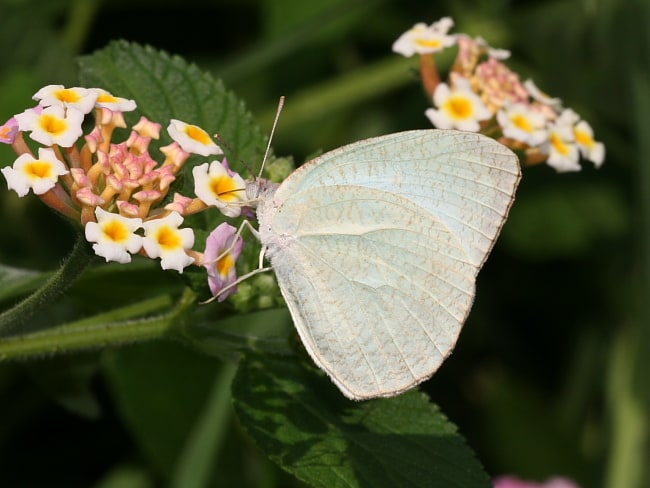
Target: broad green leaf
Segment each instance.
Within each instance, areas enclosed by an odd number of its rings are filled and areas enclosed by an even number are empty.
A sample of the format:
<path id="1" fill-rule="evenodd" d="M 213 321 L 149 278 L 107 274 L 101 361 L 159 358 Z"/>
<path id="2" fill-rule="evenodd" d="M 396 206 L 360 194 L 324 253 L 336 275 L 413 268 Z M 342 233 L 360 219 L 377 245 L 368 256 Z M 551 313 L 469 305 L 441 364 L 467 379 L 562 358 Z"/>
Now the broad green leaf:
<path id="1" fill-rule="evenodd" d="M 236 412 L 243 426 L 271 459 L 300 479 L 316 487 L 454 487 L 459 488 L 490 487 L 489 479 L 456 428 L 424 394 L 415 390 L 391 399 L 380 399 L 356 403 L 345 398 L 322 373 L 300 361 L 294 356 L 274 356 L 250 353 L 243 358 L 233 384 L 233 392 Z"/>
<path id="2" fill-rule="evenodd" d="M 109 90 L 115 95 L 136 100 L 138 107 L 137 112 L 167 127 L 170 118 L 176 118 L 200 126 L 211 134 L 218 133 L 225 143 L 223 149 L 234 156 L 234 162 L 244 161 L 256 166 L 261 161 L 265 139 L 252 116 L 241 101 L 218 80 L 177 56 L 172 56 L 164 52 L 123 41 L 115 41 L 105 48 L 79 60 L 81 82 L 88 87 L 95 86 Z M 165 144 L 171 141 L 163 129 L 161 136 Z"/>

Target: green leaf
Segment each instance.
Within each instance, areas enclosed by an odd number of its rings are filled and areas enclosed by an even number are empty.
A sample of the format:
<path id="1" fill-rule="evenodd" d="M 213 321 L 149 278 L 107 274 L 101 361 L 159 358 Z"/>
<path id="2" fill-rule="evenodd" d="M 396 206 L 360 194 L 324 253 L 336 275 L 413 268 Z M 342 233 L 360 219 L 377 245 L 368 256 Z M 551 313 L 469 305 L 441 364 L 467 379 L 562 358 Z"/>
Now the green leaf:
<path id="1" fill-rule="evenodd" d="M 264 148 L 265 138 L 242 102 L 218 80 L 177 56 L 172 56 L 162 51 L 123 41 L 111 42 L 106 48 L 79 59 L 80 79 L 84 85 L 104 88 L 118 96 L 135 99 L 138 105 L 138 114 L 142 114 L 166 127 L 172 117 L 200 126 L 211 134 L 218 133 L 228 146 L 223 149 L 232 152 L 238 160 L 259 164 Z M 170 142 L 163 130 L 163 137 Z"/>
<path id="2" fill-rule="evenodd" d="M 317 487 L 461 487 L 466 488 L 491 486 L 489 479 L 455 427 L 423 393 L 415 390 L 391 399 L 380 399 L 356 403 L 345 398 L 322 373 L 291 356 L 277 356 L 249 354 L 242 361 L 232 387 L 236 412 L 243 426 L 271 459 L 298 478 Z"/>

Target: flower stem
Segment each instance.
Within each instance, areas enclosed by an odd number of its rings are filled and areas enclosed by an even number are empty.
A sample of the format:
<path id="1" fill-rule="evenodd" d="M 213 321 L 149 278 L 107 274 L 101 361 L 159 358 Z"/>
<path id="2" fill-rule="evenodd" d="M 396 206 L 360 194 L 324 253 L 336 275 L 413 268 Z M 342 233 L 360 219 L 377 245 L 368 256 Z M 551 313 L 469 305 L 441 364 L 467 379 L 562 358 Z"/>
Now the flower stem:
<path id="1" fill-rule="evenodd" d="M 176 306 L 164 313 L 150 317 L 119 321 L 120 316 L 140 315 L 169 306 L 172 302 L 171 296 L 158 297 L 121 309 L 80 321 L 36 332 L 10 337 L 0 341 L 0 361 L 69 352 L 125 344 L 164 337 L 176 326 L 187 308 L 195 304 L 196 295 L 188 288 L 177 302 Z"/>
<path id="2" fill-rule="evenodd" d="M 433 97 L 436 88 L 440 83 L 440 77 L 436 66 L 435 59 L 433 54 L 425 54 L 420 56 L 420 70 L 423 86 L 429 97 Z"/>

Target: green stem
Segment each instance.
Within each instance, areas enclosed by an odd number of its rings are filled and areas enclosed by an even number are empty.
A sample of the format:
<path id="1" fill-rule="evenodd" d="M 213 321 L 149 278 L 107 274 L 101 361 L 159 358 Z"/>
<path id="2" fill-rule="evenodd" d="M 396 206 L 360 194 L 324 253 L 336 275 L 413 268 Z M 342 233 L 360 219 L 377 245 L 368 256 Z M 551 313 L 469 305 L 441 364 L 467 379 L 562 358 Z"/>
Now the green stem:
<path id="1" fill-rule="evenodd" d="M 638 329 L 638 341 L 632 350 L 635 351 L 631 387 L 640 409 L 639 430 L 632 439 L 635 443 L 636 450 L 634 459 L 639 463 L 635 468 L 639 471 L 638 487 L 648 487 L 650 482 L 650 465 L 648 461 L 650 457 L 650 363 L 647 358 L 650 353 L 650 302 L 647 297 L 650 289 L 650 143 L 647 134 L 650 129 L 650 77 L 646 71 L 636 72 L 632 78 L 633 82 L 633 97 L 636 119 L 635 127 L 637 132 L 636 136 L 638 151 L 640 177 L 642 205 L 642 224 L 643 230 L 642 243 L 643 263 L 642 294 L 640 302 L 644 308 L 637 325 Z M 646 38 L 646 47 L 650 39 Z"/>
<path id="2" fill-rule="evenodd" d="M 620 487 L 639 488 L 646 486 L 642 481 L 643 477 L 643 471 L 646 460 L 644 453 L 645 434 L 647 430 L 646 419 L 646 413 L 639 398 L 634 389 L 634 377 L 635 359 L 638 355 L 639 345 L 638 337 L 629 330 L 620 333 L 614 346 L 610 362 L 607 390 L 612 418 L 613 429 L 606 486 L 612 488 Z"/>
<path id="3" fill-rule="evenodd" d="M 42 287 L 10 309 L 0 314 L 0 337 L 6 336 L 12 330 L 43 306 L 50 303 L 68 289 L 87 267 L 94 256 L 88 252 L 87 242 L 82 234 L 80 234 L 69 256 L 58 271 L 50 277 Z"/>
<path id="4" fill-rule="evenodd" d="M 97 0 L 75 0 L 69 8 L 69 16 L 63 33 L 63 37 L 68 45 L 74 53 L 79 53 L 85 41 L 101 2 Z"/>
<path id="5" fill-rule="evenodd" d="M 118 322 L 104 321 L 102 315 L 81 321 L 28 334 L 8 338 L 0 341 L 0 361 L 70 352 L 87 349 L 118 345 L 160 338 L 168 334 L 184 316 L 184 311 L 195 304 L 196 296 L 190 289 L 186 289 L 176 306 L 163 314 L 145 318 Z M 170 297 L 159 297 L 116 312 L 108 312 L 113 315 L 122 315 L 129 310 L 140 315 L 148 310 L 156 310 L 171 303 Z"/>
<path id="6" fill-rule="evenodd" d="M 612 415 L 612 440 L 609 452 L 606 487 L 646 488 L 650 484 L 650 416 L 650 363 L 647 358 L 650 353 L 650 302 L 647 295 L 650 284 L 650 142 L 647 137 L 647 132 L 650 128 L 650 77 L 638 71 L 629 76 L 632 82 L 631 93 L 636 116 L 635 120 L 639 186 L 642 231 L 641 240 L 642 284 L 639 288 L 641 309 L 639 316 L 629 327 L 620 331 L 609 367 L 609 377 L 608 399 Z"/>
<path id="7" fill-rule="evenodd" d="M 198 418 L 181 454 L 171 483 L 171 487 L 194 488 L 201 488 L 209 486 L 210 477 L 214 471 L 214 462 L 223 446 L 233 412 L 232 405 L 231 384 L 237 368 L 235 363 L 226 362 L 222 366 L 219 373 L 215 376 L 210 394 L 201 413 Z"/>

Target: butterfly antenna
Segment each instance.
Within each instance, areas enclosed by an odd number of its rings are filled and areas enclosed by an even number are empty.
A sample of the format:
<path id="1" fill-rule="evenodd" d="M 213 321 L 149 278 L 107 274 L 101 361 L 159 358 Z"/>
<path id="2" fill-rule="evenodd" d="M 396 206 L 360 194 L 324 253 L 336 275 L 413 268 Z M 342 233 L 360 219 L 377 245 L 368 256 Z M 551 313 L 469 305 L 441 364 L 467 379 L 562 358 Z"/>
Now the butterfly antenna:
<path id="1" fill-rule="evenodd" d="M 283 107 L 285 99 L 282 95 L 279 100 L 274 121 L 271 130 L 267 146 L 262 162 L 258 176 L 258 178 L 261 177 L 264 167 L 266 161 L 269 153 L 272 141 L 276 127 L 278 123 L 279 117 Z"/>
<path id="2" fill-rule="evenodd" d="M 237 160 L 240 165 L 244 167 L 248 174 L 252 174 L 252 170 L 249 164 L 239 158 L 234 148 L 229 144 L 218 134 L 213 134 L 218 144 L 223 148 L 225 148 L 232 153 Z"/>

